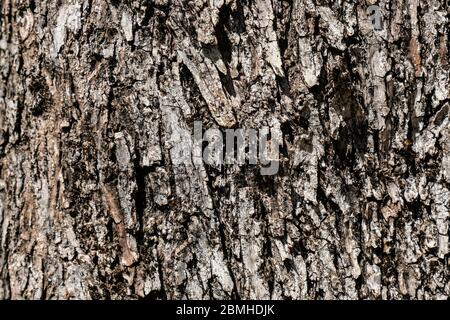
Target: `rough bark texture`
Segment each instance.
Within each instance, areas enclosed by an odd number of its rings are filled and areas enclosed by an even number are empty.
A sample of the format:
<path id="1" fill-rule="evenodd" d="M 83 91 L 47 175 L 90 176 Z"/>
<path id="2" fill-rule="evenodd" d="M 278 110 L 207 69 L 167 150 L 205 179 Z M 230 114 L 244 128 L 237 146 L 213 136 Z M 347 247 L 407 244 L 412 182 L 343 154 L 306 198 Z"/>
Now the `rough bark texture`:
<path id="1" fill-rule="evenodd" d="M 126 0 L 1 0 L 0 28 L 0 298 L 66 299 L 71 298 L 208 298 L 341 299 L 351 298 L 416 299 L 440 299 L 450 297 L 449 246 L 450 150 L 449 100 L 450 96 L 449 35 L 450 3 L 440 0 L 384 0 L 380 1 L 270 0 Z M 279 174 L 262 177 L 258 165 L 195 166 L 191 161 L 183 161 L 182 148 L 190 144 L 195 120 L 201 120 L 205 128 L 278 127 L 283 136 Z M 366 11 L 372 4 L 379 4 L 383 29 L 375 31 Z"/>

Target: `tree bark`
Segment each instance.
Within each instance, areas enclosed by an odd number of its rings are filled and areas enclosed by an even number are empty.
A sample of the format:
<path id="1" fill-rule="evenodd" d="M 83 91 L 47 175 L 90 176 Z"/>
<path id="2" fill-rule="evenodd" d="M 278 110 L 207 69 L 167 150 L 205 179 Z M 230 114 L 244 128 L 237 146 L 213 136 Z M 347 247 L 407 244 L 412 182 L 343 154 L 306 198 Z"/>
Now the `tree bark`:
<path id="1" fill-rule="evenodd" d="M 197 299 L 445 299 L 450 296 L 449 252 L 450 146 L 449 106 L 450 102 L 449 29 L 450 3 L 436 0 L 327 1 L 321 0 L 199 0 L 193 1 L 171 0 L 2 0 L 0 22 L 0 299 L 126 299 L 130 298 Z M 194 121 L 201 121 L 204 128 L 278 128 L 283 138 L 279 173 L 271 176 L 260 175 L 261 165 L 195 165 L 180 155 L 192 141 Z M 378 4 L 382 21 L 380 30 L 374 27 L 366 8 Z"/>

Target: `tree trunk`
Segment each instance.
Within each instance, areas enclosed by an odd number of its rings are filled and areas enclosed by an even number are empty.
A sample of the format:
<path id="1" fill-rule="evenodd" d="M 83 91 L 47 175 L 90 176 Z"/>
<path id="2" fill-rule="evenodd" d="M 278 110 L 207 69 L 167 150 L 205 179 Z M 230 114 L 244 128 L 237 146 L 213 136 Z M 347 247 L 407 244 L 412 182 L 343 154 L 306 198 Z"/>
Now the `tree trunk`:
<path id="1" fill-rule="evenodd" d="M 0 298 L 55 299 L 153 298 L 172 299 L 438 299 L 450 297 L 449 247 L 450 175 L 450 100 L 449 31 L 450 3 L 436 0 L 327 1 L 321 0 L 151 0 L 5 0 L 1 1 L 0 70 Z M 190 156 L 195 121 L 201 121 L 203 129 L 269 128 L 283 137 L 277 174 L 261 175 L 262 164 L 197 164 Z M 366 10 L 375 3 L 375 16 Z M 374 23 L 380 13 L 381 27 Z"/>

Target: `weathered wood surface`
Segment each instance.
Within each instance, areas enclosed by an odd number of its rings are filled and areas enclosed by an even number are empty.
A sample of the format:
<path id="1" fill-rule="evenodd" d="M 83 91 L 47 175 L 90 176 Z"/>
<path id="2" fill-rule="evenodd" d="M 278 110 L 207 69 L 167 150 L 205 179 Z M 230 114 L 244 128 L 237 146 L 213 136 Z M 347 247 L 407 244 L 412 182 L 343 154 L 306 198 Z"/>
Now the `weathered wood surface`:
<path id="1" fill-rule="evenodd" d="M 1 2 L 0 29 L 0 298 L 66 299 L 83 298 L 177 298 L 372 299 L 440 299 L 450 297 L 449 257 L 450 141 L 449 108 L 450 99 L 449 32 L 450 3 L 436 0 L 329 1 L 319 0 L 195 0 L 122 1 L 118 0 L 5 0 Z M 278 123 L 283 136 L 280 169 L 277 175 L 262 177 L 258 165 L 197 166 L 181 157 L 192 139 L 193 123 L 199 119 L 205 128 L 260 128 Z M 382 30 L 374 30 L 366 9 L 373 4 L 380 5 Z"/>

